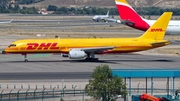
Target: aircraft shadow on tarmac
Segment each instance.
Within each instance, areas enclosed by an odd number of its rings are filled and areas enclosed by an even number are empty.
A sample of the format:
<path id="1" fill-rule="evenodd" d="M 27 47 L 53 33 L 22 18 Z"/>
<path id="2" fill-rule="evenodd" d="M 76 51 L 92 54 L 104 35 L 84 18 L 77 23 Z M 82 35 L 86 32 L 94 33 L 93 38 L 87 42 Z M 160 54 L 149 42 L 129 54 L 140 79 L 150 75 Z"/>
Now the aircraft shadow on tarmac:
<path id="1" fill-rule="evenodd" d="M 59 63 L 63 62 L 68 63 L 107 63 L 120 64 L 117 62 L 121 62 L 119 61 L 110 61 L 106 60 L 92 61 L 78 60 L 37 60 L 39 61 L 33 60 L 29 60 L 28 62 L 20 61 L 6 61 L 0 62 L 1 63 L 50 63 L 50 62 L 54 63 L 52 62 L 56 63 L 54 62 Z"/>
<path id="2" fill-rule="evenodd" d="M 148 59 L 150 60 L 140 59 L 130 59 L 124 60 L 126 59 L 120 60 L 115 60 L 109 59 L 111 60 L 105 60 L 93 61 L 95 62 L 91 61 L 79 60 L 36 60 L 38 61 L 34 60 L 29 60 L 29 62 L 26 63 L 46 63 L 55 62 L 60 62 L 58 63 L 62 62 L 66 62 L 69 63 L 67 62 L 72 63 L 108 63 L 119 64 L 123 62 L 174 62 L 176 61 L 165 59 L 156 59 L 152 60 Z M 2 61 L 4 62 L 0 62 L 1 63 L 25 63 L 27 62 L 21 61 Z"/>

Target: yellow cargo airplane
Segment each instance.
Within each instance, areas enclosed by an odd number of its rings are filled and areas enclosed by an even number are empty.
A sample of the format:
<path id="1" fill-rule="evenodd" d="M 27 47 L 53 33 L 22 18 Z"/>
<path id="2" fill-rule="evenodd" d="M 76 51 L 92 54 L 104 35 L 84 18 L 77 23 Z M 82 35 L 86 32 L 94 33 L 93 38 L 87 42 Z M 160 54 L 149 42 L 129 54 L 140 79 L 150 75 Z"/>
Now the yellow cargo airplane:
<path id="1" fill-rule="evenodd" d="M 75 59 L 86 58 L 87 61 L 96 61 L 99 59 L 95 58 L 95 54 L 119 53 L 125 53 L 141 51 L 147 50 L 167 45 L 171 44 L 170 43 L 169 41 L 163 39 L 170 19 L 171 19 L 172 13 L 173 12 L 165 12 L 142 36 L 135 38 L 91 38 L 71 39 L 37 39 L 19 40 L 14 42 L 1 53 L 8 54 L 20 54 L 24 55 L 25 60 L 23 61 L 28 62 L 27 58 L 27 54 L 48 53 L 60 53 L 65 54 L 62 56 L 67 56 L 71 59 Z"/>

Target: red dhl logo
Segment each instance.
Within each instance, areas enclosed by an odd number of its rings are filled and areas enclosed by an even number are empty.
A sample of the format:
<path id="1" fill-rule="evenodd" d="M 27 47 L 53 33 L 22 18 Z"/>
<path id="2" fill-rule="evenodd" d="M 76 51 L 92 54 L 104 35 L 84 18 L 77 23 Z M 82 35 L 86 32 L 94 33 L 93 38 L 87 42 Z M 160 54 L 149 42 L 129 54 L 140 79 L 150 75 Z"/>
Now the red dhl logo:
<path id="1" fill-rule="evenodd" d="M 161 28 L 154 28 L 150 29 L 150 32 L 161 32 L 165 31 Z"/>
<path id="2" fill-rule="evenodd" d="M 57 43 L 39 43 L 41 44 L 37 43 L 27 43 L 28 48 L 27 46 L 26 50 L 49 50 L 47 49 L 54 50 L 58 49 L 61 47 L 57 47 Z"/>

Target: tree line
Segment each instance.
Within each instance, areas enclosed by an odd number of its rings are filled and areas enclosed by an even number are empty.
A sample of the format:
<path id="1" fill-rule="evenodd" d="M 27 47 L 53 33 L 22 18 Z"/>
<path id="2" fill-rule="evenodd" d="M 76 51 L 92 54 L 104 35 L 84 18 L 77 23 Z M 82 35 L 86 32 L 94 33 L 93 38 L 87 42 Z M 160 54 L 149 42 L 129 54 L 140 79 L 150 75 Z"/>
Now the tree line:
<path id="1" fill-rule="evenodd" d="M 102 15 L 106 14 L 108 10 L 110 11 L 111 15 L 117 15 L 118 13 L 116 8 L 104 8 L 90 7 L 75 8 L 73 7 L 69 8 L 65 7 L 61 7 L 59 8 L 55 6 L 51 5 L 49 5 L 47 9 L 49 11 L 56 11 L 53 13 L 57 14 L 61 14 L 65 15 L 63 14 L 68 15 L 68 14 L 83 15 L 91 15 L 100 14 L 98 15 L 102 14 Z"/>
<path id="2" fill-rule="evenodd" d="M 165 12 L 173 12 L 173 15 L 180 15 L 180 11 L 179 13 L 180 9 L 180 8 L 167 8 L 153 7 L 136 7 L 138 8 L 134 8 L 136 12 L 137 10 L 138 14 L 143 15 L 160 15 L 164 13 Z"/>
<path id="3" fill-rule="evenodd" d="M 22 4 L 26 4 L 29 5 L 27 4 L 37 3 L 45 0 L 15 0 L 17 3 Z"/>
<path id="4" fill-rule="evenodd" d="M 72 8 L 66 7 L 58 7 L 53 5 L 49 5 L 47 8 L 48 11 L 55 11 L 54 14 L 65 15 L 102 15 L 106 14 L 108 10 L 110 11 L 110 15 L 118 15 L 118 13 L 117 8 L 105 8 L 89 7 L 87 6 L 79 8 L 70 7 Z M 0 0 L 0 13 L 14 13 L 31 14 L 38 14 L 38 9 L 34 7 L 24 7 L 20 8 L 19 4 L 14 4 L 8 3 L 8 0 Z M 180 15 L 180 8 L 168 8 L 152 7 L 136 7 L 138 8 L 134 8 L 137 12 L 139 14 L 143 16 L 144 15 L 160 15 L 164 13 L 162 12 L 168 11 L 172 11 L 173 13 L 173 15 Z M 33 0 L 33 2 L 37 2 L 41 0 Z M 19 2 L 23 2 L 25 0 L 18 0 Z"/>
<path id="5" fill-rule="evenodd" d="M 102 15 L 106 14 L 108 10 L 110 11 L 110 15 L 117 15 L 119 14 L 117 10 L 117 8 L 104 8 L 90 7 L 76 8 L 70 7 L 72 8 L 62 7 L 59 8 L 53 5 L 49 5 L 47 9 L 47 10 L 54 11 L 56 11 L 53 13 L 58 14 L 64 14 L 69 15 L 67 14 L 83 15 Z M 174 15 L 180 15 L 180 8 L 169 8 L 153 7 L 137 7 L 133 9 L 138 12 L 137 13 L 141 15 L 160 15 L 164 13 L 165 12 L 173 12 Z"/>
<path id="6" fill-rule="evenodd" d="M 7 5 L 0 5 L 0 13 L 15 13 L 28 14 L 38 14 L 37 9 L 34 7 L 29 7 L 31 8 L 25 7 L 20 8 L 19 5 L 20 4 L 13 4 L 15 5 L 9 4 Z"/>

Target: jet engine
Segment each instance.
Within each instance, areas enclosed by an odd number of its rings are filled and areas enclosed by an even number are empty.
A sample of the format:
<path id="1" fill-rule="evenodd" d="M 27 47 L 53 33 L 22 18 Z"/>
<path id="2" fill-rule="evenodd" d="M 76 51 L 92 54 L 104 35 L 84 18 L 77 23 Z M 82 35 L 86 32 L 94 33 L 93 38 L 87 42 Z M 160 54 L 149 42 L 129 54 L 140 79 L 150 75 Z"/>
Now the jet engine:
<path id="1" fill-rule="evenodd" d="M 77 59 L 86 57 L 87 55 L 84 51 L 74 50 L 72 51 L 70 51 L 69 54 L 69 58 L 72 59 Z"/>

